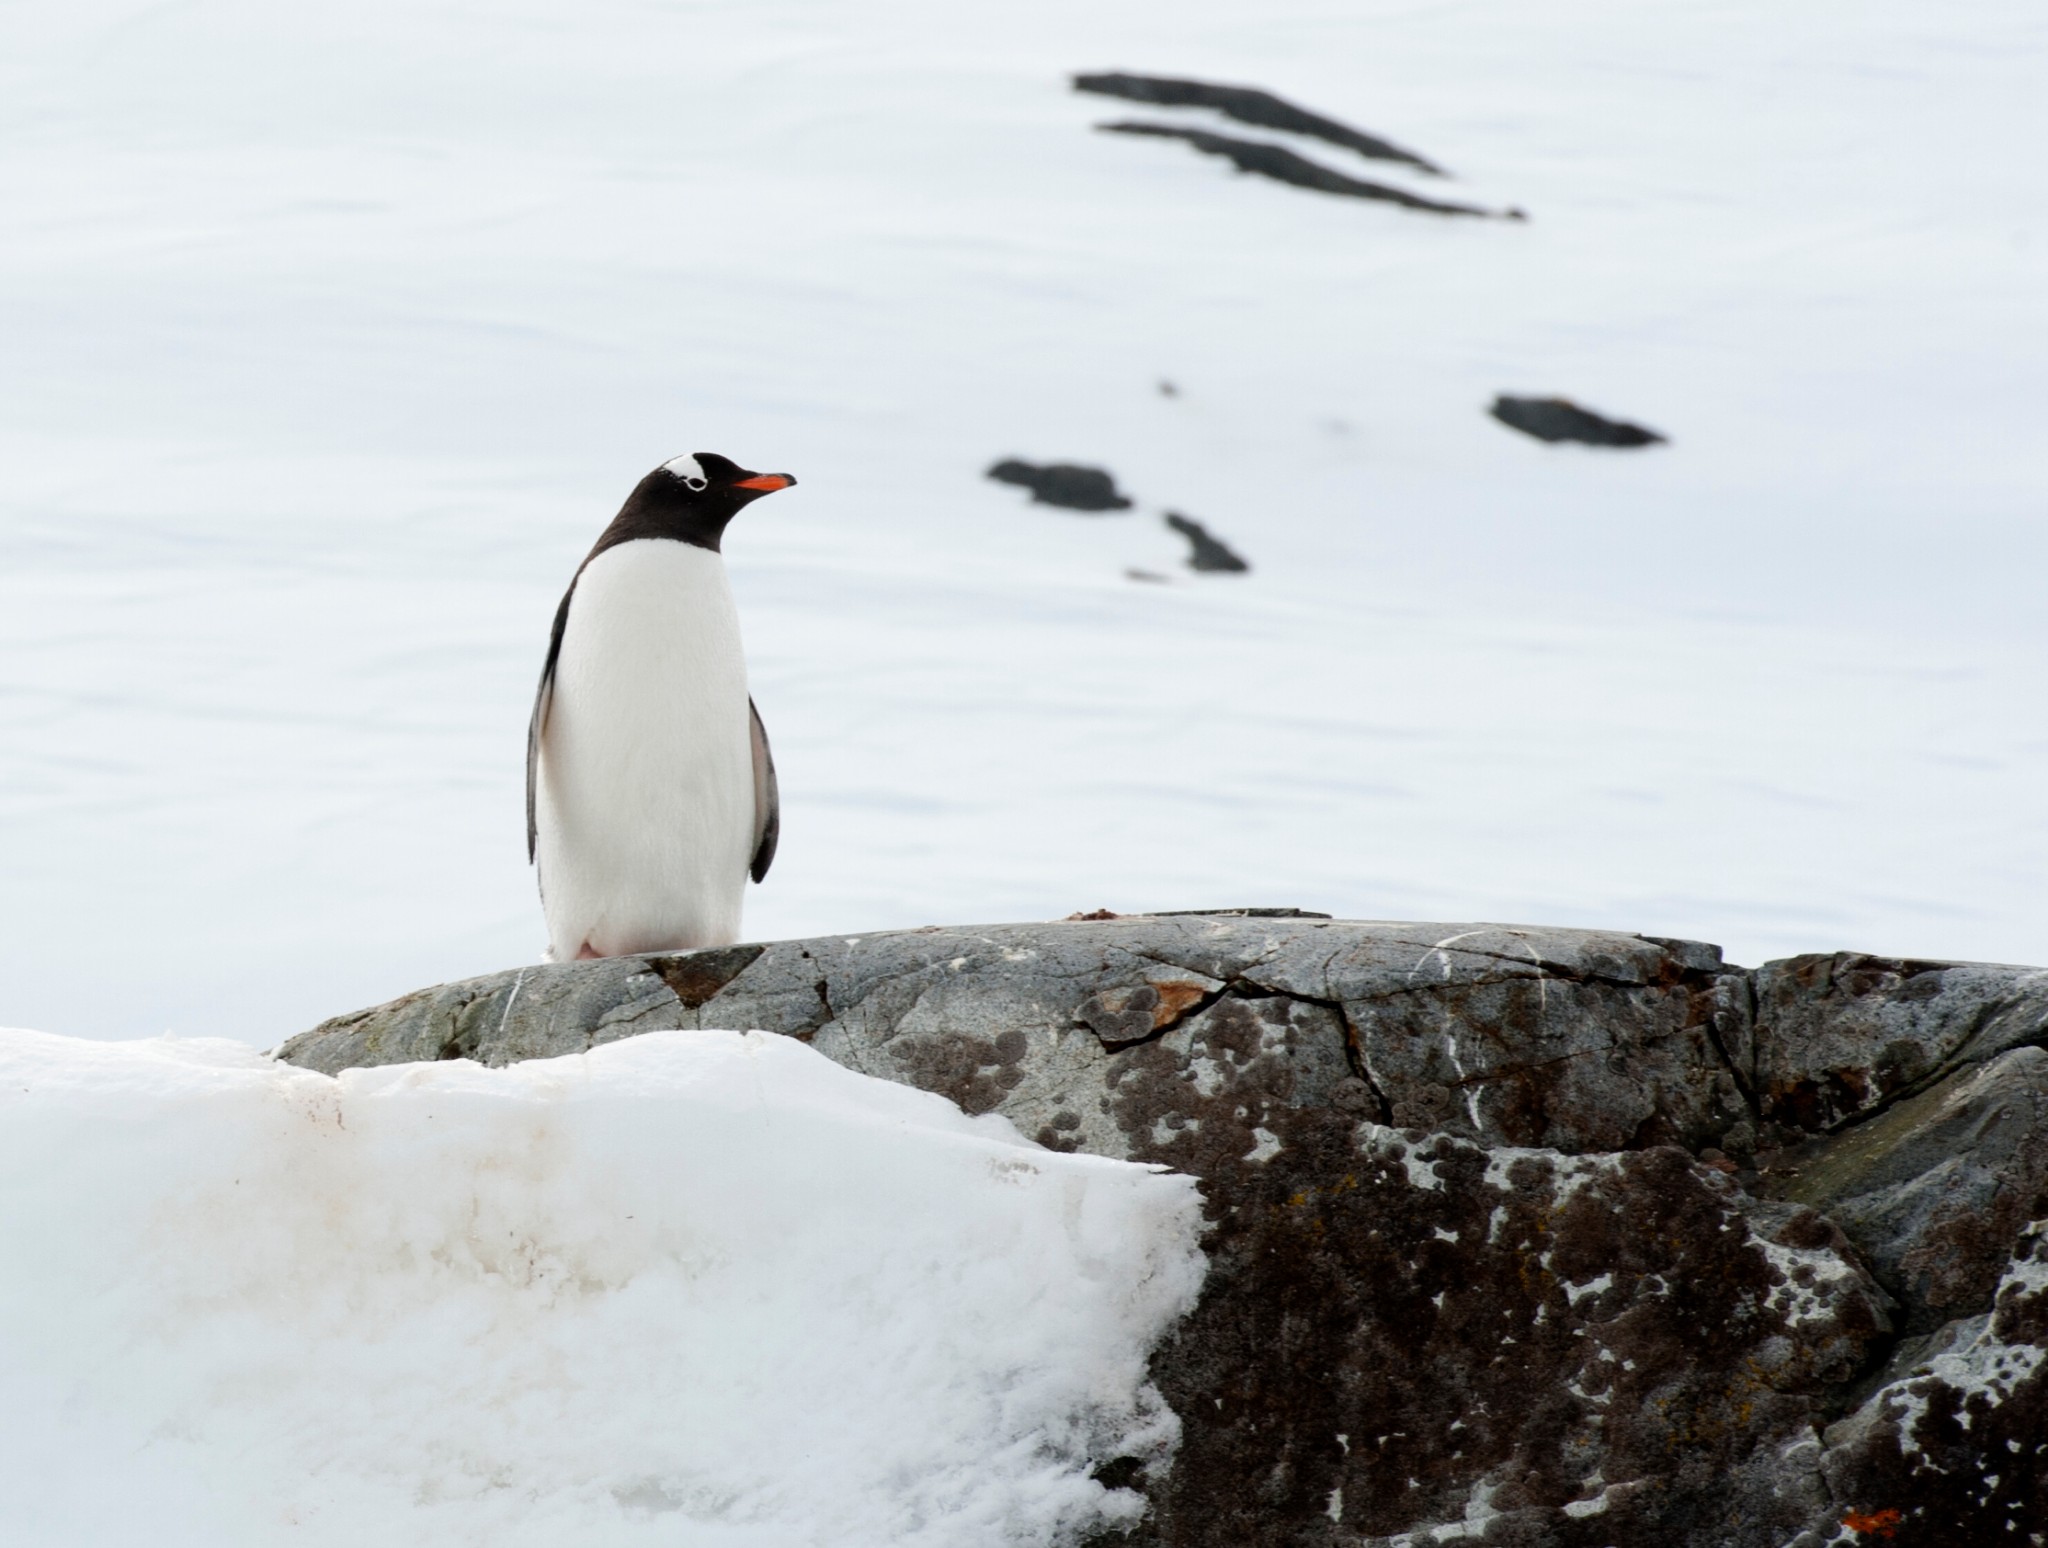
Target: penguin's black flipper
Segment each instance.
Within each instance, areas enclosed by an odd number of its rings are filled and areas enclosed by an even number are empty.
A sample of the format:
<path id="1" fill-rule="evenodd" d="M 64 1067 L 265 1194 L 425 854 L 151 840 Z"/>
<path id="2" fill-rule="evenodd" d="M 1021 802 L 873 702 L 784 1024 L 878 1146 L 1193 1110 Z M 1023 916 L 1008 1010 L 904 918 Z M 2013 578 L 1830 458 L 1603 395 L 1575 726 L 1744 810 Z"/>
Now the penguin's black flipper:
<path id="1" fill-rule="evenodd" d="M 750 697 L 750 739 L 755 800 L 754 847 L 749 872 L 756 883 L 762 882 L 774 858 L 779 837 L 779 789 L 771 751 L 763 723 Z"/>
<path id="2" fill-rule="evenodd" d="M 537 841 L 537 772 L 539 748 L 551 704 L 552 686 L 574 588 L 574 581 L 564 595 L 553 621 L 548 652 L 540 678 L 530 719 L 526 765 L 526 833 L 530 864 L 535 861 Z"/>

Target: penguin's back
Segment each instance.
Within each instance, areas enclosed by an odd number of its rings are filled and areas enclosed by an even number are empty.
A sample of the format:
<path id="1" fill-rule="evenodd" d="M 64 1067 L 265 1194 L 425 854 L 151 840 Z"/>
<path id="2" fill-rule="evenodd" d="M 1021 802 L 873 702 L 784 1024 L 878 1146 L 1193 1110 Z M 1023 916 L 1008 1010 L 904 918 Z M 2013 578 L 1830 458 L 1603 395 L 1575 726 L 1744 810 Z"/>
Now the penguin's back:
<path id="1" fill-rule="evenodd" d="M 720 554 L 685 542 L 647 538 L 616 544 L 593 556 L 574 582 L 537 752 L 537 858 L 552 955 L 557 959 L 726 944 L 737 939 L 756 817 L 747 683 L 736 609 Z"/>

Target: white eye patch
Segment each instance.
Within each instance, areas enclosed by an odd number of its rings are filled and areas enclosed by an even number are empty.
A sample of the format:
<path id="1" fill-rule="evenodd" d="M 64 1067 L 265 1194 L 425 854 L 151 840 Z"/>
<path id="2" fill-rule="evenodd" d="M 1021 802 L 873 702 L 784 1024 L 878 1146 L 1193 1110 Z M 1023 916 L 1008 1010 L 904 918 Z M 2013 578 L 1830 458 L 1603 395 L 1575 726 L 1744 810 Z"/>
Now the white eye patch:
<path id="1" fill-rule="evenodd" d="M 693 491 L 700 491 L 707 486 L 708 481 L 695 457 L 690 455 L 681 455 L 663 464 L 664 468 Z"/>

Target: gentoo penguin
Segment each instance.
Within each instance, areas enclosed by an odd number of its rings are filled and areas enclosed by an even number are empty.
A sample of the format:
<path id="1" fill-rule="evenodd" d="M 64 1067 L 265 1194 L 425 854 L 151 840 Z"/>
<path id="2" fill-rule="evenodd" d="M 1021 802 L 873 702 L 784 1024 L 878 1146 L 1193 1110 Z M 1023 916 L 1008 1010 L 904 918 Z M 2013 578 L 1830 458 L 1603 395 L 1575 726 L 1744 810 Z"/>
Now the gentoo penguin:
<path id="1" fill-rule="evenodd" d="M 529 726 L 527 769 L 528 858 L 537 864 L 552 961 L 729 944 L 738 939 L 746 876 L 763 879 L 775 854 L 779 828 L 777 783 L 766 733 L 749 695 L 737 615 L 720 550 L 724 527 L 750 501 L 796 483 L 789 474 L 755 474 L 715 453 L 671 459 L 641 480 L 577 571 L 558 608 Z"/>

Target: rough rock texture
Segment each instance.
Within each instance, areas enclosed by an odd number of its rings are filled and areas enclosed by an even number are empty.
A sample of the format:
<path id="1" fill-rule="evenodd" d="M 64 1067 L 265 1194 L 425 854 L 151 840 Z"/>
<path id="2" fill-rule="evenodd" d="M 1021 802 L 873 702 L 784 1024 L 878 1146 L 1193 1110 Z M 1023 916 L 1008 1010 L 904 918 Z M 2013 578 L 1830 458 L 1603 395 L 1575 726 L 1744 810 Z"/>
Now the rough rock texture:
<path id="1" fill-rule="evenodd" d="M 1620 448 L 1638 448 L 1667 442 L 1664 435 L 1636 424 L 1610 419 L 1562 397 L 1536 398 L 1498 395 L 1488 412 L 1501 423 L 1543 441 L 1553 443 L 1569 441 L 1598 446 Z"/>
<path id="2" fill-rule="evenodd" d="M 1251 173 L 1311 191 L 1392 203 L 1407 209 L 1443 215 L 1526 219 L 1520 210 L 1498 212 L 1474 205 L 1425 198 L 1390 185 L 1347 176 L 1277 144 L 1217 134 L 1209 131 L 1138 121 L 1123 121 L 1098 125 L 1103 132 L 1181 139 L 1203 153 L 1226 158 L 1241 172 Z"/>
<path id="3" fill-rule="evenodd" d="M 1035 464 L 1018 459 L 1005 459 L 991 466 L 984 475 L 992 480 L 1021 486 L 1031 490 L 1033 502 L 1089 513 L 1102 513 L 1129 509 L 1133 502 L 1119 492 L 1112 476 L 1102 469 L 1070 464 Z"/>
<path id="4" fill-rule="evenodd" d="M 1993 1312 L 1953 1325 L 1923 1348 L 1914 1364 L 1827 1432 L 1820 1466 L 1830 1494 L 1838 1502 L 1860 1502 L 1844 1518 L 1864 1523 L 1863 1537 L 1881 1537 L 1904 1548 L 1957 1548 L 1978 1544 L 2036 1544 L 2048 1539 L 2048 1370 L 2048 1270 L 2038 1229 L 2000 1280 Z M 1826 1540 L 1811 1533 L 1797 1547 Z"/>
<path id="5" fill-rule="evenodd" d="M 1663 1545 L 1806 1548 L 1888 1532 L 1896 1544 L 2018 1541 L 2040 1528 L 2048 1430 L 2048 1268 L 2032 1224 L 2048 1213 L 2048 975 L 2025 969 L 1811 957 L 1744 972 L 1707 946 L 1611 933 L 1498 926 L 1359 924 L 1272 910 L 898 932 L 524 969 L 431 990 L 329 1023 L 287 1043 L 282 1056 L 316 1068 L 465 1056 L 499 1064 L 676 1026 L 762 1027 L 799 1037 L 847 1066 L 944 1093 L 972 1112 L 1002 1111 L 1043 1144 L 1167 1164 L 1204 1180 L 1212 1269 L 1199 1307 L 1154 1358 L 1154 1378 L 1185 1424 L 1170 1472 L 1111 1462 L 1102 1475 L 1151 1499 L 1138 1545 Z"/>
<path id="6" fill-rule="evenodd" d="M 1767 1116 L 1802 1129 L 1828 1127 L 1921 1088 L 1964 1065 L 2025 1044 L 2048 1042 L 2048 970 L 1882 958 L 1850 953 L 1798 957 L 1766 965 L 1757 972 L 1757 1018 L 1770 1032 L 1760 1047 L 1754 1078 Z"/>
<path id="7" fill-rule="evenodd" d="M 1262 89 L 1218 84 L 1186 79 L 1107 72 L 1073 76 L 1074 89 L 1158 106 L 1210 108 L 1236 121 L 1259 127 L 1309 136 L 1353 151 L 1368 158 L 1397 162 L 1431 175 L 1444 176 L 1443 169 L 1415 153 L 1375 136 L 1306 110 Z"/>
<path id="8" fill-rule="evenodd" d="M 2012 1246 L 2032 1221 L 2048 1219 L 2048 1049 L 2032 1046 L 2009 1050 L 1982 1064 L 1968 1066 L 1937 1086 L 1827 1140 L 1774 1159 L 1768 1191 L 1824 1212 L 1840 1225 L 1904 1309 L 1901 1331 L 1917 1335 L 1988 1307 L 2010 1260 Z"/>

